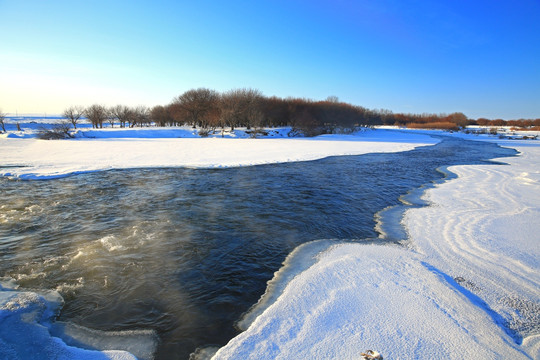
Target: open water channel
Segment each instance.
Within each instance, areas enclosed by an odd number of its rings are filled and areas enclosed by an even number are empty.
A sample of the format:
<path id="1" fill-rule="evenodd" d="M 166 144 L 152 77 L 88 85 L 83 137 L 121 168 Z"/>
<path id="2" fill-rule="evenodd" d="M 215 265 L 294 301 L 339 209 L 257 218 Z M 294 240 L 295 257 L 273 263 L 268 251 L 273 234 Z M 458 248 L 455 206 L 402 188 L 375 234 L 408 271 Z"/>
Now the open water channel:
<path id="1" fill-rule="evenodd" d="M 335 157 L 314 161 L 211 170 L 177 168 L 120 170 L 92 173 L 51 180 L 25 181 L 0 178 L 0 276 L 12 278 L 23 288 L 58 290 L 66 302 L 58 319 L 98 330 L 154 329 L 159 337 L 156 359 L 187 359 L 195 349 L 208 346 L 222 346 L 239 332 L 233 324 L 264 294 L 267 282 L 294 248 L 311 240 L 364 241 L 376 238 L 374 213 L 399 203 L 398 198 L 410 190 L 443 177 L 436 169 L 448 165 L 485 163 L 487 159 L 514 155 L 514 151 L 491 144 L 446 138 L 440 144 L 401 153 Z"/>

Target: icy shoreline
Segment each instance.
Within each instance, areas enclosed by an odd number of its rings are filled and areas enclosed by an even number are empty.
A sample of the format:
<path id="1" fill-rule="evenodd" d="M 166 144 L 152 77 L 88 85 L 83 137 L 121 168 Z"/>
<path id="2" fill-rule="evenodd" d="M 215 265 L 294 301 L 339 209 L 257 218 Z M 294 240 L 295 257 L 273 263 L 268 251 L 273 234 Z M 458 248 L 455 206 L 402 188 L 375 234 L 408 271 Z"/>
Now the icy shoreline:
<path id="1" fill-rule="evenodd" d="M 501 145 L 519 149 L 521 155 L 515 158 L 498 159 L 510 165 L 452 166 L 446 170 L 456 175 L 425 190 L 420 198 L 430 206 L 407 209 L 402 221 L 408 236 L 405 247 L 382 245 L 345 244 L 332 246 L 311 260 L 315 263 L 280 286 L 271 283 L 287 278 L 280 270 L 270 284 L 280 289 L 280 295 L 253 312 L 261 315 L 252 320 L 247 330 L 218 351 L 212 359 L 234 359 L 325 358 L 358 359 L 360 352 L 373 348 L 388 358 L 407 358 L 484 359 L 503 358 L 524 359 L 540 357 L 540 344 L 538 311 L 540 303 L 538 265 L 538 220 L 540 212 L 540 147 L 538 142 L 520 143 L 504 141 Z M 293 255 L 284 268 L 295 261 Z"/>

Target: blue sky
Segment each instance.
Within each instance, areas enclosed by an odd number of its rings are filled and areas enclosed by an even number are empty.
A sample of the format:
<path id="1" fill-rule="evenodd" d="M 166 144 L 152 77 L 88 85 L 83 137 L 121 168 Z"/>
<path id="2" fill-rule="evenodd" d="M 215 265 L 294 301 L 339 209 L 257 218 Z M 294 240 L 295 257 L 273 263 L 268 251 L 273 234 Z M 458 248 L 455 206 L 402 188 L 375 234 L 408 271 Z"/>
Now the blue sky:
<path id="1" fill-rule="evenodd" d="M 388 109 L 395 112 L 430 113 L 448 113 L 460 111 L 472 118 L 482 117 L 511 119 L 540 117 L 540 0 L 488 1 L 359 0 L 309 1 L 298 0 L 250 1 L 118 1 L 0 0 L 0 108 L 6 113 L 59 113 L 71 105 L 105 104 L 148 105 L 167 104 L 176 96 L 191 88 L 206 87 L 221 91 L 243 87 L 259 88 L 265 95 L 287 96 L 323 99 L 330 95 L 338 96 L 340 100 L 367 107 Z"/>

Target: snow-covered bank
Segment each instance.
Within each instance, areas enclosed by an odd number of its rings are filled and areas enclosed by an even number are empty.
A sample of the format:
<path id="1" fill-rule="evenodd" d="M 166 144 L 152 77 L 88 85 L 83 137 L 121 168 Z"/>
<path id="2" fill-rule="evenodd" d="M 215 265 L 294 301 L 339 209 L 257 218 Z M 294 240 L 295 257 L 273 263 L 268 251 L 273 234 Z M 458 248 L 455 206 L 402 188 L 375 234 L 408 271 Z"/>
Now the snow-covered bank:
<path id="1" fill-rule="evenodd" d="M 245 331 L 216 353 L 213 359 L 260 359 L 321 358 L 357 359 L 368 349 L 377 350 L 389 359 L 523 359 L 540 359 L 540 249 L 538 245 L 540 228 L 540 143 L 536 141 L 526 143 L 505 141 L 503 145 L 516 148 L 522 153 L 519 157 L 503 159 L 511 165 L 456 166 L 450 168 L 458 177 L 428 190 L 424 196 L 431 206 L 408 210 L 403 221 L 409 234 L 408 247 L 350 244 L 334 246 L 319 255 L 314 265 L 294 277 L 270 305 L 266 303 L 262 312 Z"/>
<path id="2" fill-rule="evenodd" d="M 294 278 L 274 304 L 255 320 L 248 330 L 238 336 L 217 352 L 213 359 L 359 359 L 362 352 L 371 349 L 381 352 L 385 359 L 494 359 L 503 354 L 508 358 L 518 359 L 526 357 L 498 325 L 494 323 L 493 316 L 480 306 L 480 301 L 438 270 L 423 262 L 422 257 L 410 251 L 390 246 L 345 244 L 335 246 L 320 255 L 317 263 Z"/>
<path id="3" fill-rule="evenodd" d="M 459 177 L 427 191 L 423 198 L 434 206 L 408 210 L 403 221 L 410 234 L 411 246 L 425 257 L 425 261 L 460 281 L 461 285 L 483 299 L 492 310 L 501 315 L 509 328 L 514 331 L 518 341 L 522 338 L 534 358 L 540 358 L 540 260 L 540 146 L 529 144 L 518 146 L 513 146 L 522 153 L 519 157 L 500 159 L 510 165 L 457 166 L 448 168 Z M 536 339 L 526 337 L 536 335 Z"/>
<path id="4" fill-rule="evenodd" d="M 242 166 L 295 161 L 313 160 L 335 155 L 356 155 L 374 152 L 396 152 L 409 150 L 419 146 L 435 144 L 440 141 L 429 136 L 411 133 L 402 133 L 389 130 L 364 131 L 353 135 L 327 135 L 314 138 L 281 138 L 241 139 L 219 138 L 144 138 L 145 130 L 139 130 L 141 138 L 120 139 L 112 137 L 115 132 L 106 132 L 110 138 L 66 140 L 45 140 L 4 138 L 0 140 L 0 152 L 2 156 L 0 163 L 0 175 L 13 176 L 26 179 L 51 178 L 77 173 L 102 170 L 130 168 L 173 167 L 197 167 L 204 168 Z"/>

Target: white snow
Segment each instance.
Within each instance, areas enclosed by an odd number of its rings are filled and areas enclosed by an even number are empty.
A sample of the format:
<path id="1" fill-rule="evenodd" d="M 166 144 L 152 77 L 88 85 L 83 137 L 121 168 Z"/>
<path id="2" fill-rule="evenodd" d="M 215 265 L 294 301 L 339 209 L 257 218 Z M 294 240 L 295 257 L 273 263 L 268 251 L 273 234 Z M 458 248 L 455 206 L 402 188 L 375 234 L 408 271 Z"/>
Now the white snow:
<path id="1" fill-rule="evenodd" d="M 317 263 L 295 277 L 286 287 L 282 295 L 242 333 L 217 352 L 213 359 L 359 359 L 361 353 L 369 349 L 377 350 L 387 359 L 494 359 L 503 354 L 509 358 L 524 358 L 524 355 L 487 312 L 477 304 L 474 297 L 461 289 L 455 282 L 423 261 L 422 256 L 406 250 L 391 246 L 345 244 L 332 247 L 320 255 Z"/>
<path id="2" fill-rule="evenodd" d="M 452 277 L 459 277 L 463 285 L 484 300 L 489 308 L 502 316 L 504 321 L 525 336 L 532 336 L 523 342 L 533 358 L 540 358 L 540 260 L 540 146 L 538 142 L 511 146 L 521 152 L 519 157 L 499 159 L 510 165 L 496 165 L 458 166 L 448 168 L 459 177 L 427 191 L 423 198 L 434 206 L 409 210 L 403 220 L 410 234 L 412 247 L 423 255 L 426 261 Z"/>
<path id="3" fill-rule="evenodd" d="M 423 197 L 431 205 L 427 207 L 408 209 L 402 220 L 408 234 L 405 246 L 348 244 L 330 245 L 323 242 L 305 244 L 290 255 L 282 269 L 269 284 L 267 292 L 259 304 L 238 324 L 246 330 L 214 354 L 214 359 L 331 359 L 359 359 L 361 353 L 371 349 L 379 352 L 387 359 L 540 359 L 540 245 L 540 141 L 515 141 L 469 135 L 453 135 L 485 141 L 495 141 L 520 151 L 520 156 L 500 160 L 510 165 L 455 166 L 448 169 L 458 177 L 429 189 Z M 137 134 L 139 138 L 115 138 L 114 131 L 98 132 L 104 138 L 50 141 L 3 136 L 0 140 L 1 166 L 27 166 L 0 169 L 1 174 L 26 178 L 46 178 L 82 172 L 118 168 L 183 166 L 196 167 L 236 166 L 318 159 L 326 156 L 407 150 L 437 141 L 422 134 L 436 134 L 441 132 L 375 130 L 347 136 L 332 135 L 309 139 L 289 139 L 171 138 L 171 133 L 154 136 Z"/>
<path id="4" fill-rule="evenodd" d="M 112 129 L 100 130 L 89 130 L 94 134 L 99 133 L 99 139 L 53 140 L 44 140 L 9 137 L 10 133 L 0 139 L 0 153 L 2 157 L 0 164 L 0 175 L 17 177 L 26 179 L 51 178 L 92 171 L 127 168 L 178 167 L 191 167 L 202 168 L 227 167 L 310 160 L 339 155 L 356 155 L 374 152 L 394 152 L 410 150 L 418 146 L 432 145 L 440 141 L 429 136 L 410 133 L 402 133 L 385 130 L 366 131 L 351 135 L 327 135 L 314 138 L 266 138 L 255 139 L 247 138 L 237 139 L 216 137 L 206 138 L 174 138 L 174 136 L 190 136 L 186 129 L 163 130 L 154 128 L 144 128 L 133 130 Z M 137 138 L 122 138 L 126 131 L 134 133 Z M 161 133 L 161 138 L 155 138 L 156 131 Z"/>

